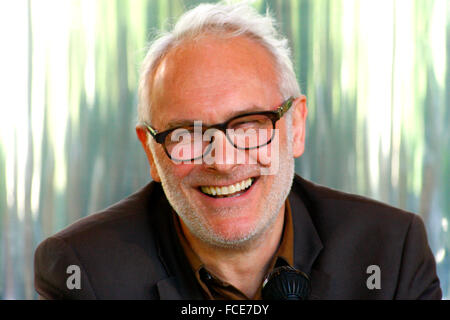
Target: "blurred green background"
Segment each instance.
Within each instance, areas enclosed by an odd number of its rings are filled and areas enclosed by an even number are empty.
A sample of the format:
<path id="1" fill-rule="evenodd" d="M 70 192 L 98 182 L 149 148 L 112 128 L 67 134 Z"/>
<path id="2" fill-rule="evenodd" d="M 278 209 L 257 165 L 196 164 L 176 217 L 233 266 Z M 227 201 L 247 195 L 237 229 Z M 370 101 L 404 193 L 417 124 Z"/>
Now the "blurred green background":
<path id="1" fill-rule="evenodd" d="M 33 253 L 39 242 L 80 218 L 114 203 L 149 182 L 149 168 L 135 134 L 138 70 L 148 42 L 159 29 L 167 29 L 186 9 L 204 1 L 162 0 L 17 0 L 0 2 L 0 36 L 2 40 L 0 56 L 0 293 L 1 299 L 36 299 L 33 284 Z M 450 240 L 448 222 L 450 218 L 450 153 L 449 149 L 450 99 L 450 0 L 259 0 L 250 3 L 262 13 L 269 8 L 279 23 L 278 27 L 289 39 L 300 85 L 308 100 L 309 112 L 305 154 L 296 161 L 296 171 L 307 179 L 348 192 L 365 195 L 421 215 L 426 224 L 430 246 L 435 256 L 445 299 L 450 295 Z"/>

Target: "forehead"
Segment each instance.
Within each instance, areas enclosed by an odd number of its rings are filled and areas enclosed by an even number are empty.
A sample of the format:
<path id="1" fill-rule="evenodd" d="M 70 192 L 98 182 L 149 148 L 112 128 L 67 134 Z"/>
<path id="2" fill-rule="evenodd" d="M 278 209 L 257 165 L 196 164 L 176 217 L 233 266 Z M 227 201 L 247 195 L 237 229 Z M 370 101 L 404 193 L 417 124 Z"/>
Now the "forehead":
<path id="1" fill-rule="evenodd" d="M 274 105 L 280 102 L 280 97 L 274 61 L 270 53 L 263 47 L 255 41 L 243 36 L 231 38 L 216 37 L 211 35 L 184 43 L 169 52 L 160 63 L 154 75 L 151 100 L 152 104 L 152 124 L 162 126 L 171 121 L 197 119 L 212 122 L 223 121 L 226 115 L 255 106 Z"/>

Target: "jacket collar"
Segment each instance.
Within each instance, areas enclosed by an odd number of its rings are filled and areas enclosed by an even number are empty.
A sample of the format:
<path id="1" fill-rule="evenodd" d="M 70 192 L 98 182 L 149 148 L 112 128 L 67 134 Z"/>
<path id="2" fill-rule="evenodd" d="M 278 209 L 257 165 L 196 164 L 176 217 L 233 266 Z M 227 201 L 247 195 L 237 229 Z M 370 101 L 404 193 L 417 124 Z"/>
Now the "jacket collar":
<path id="1" fill-rule="evenodd" d="M 158 208 L 153 225 L 157 239 L 157 246 L 160 258 L 169 276 L 157 282 L 157 289 L 162 300 L 199 299 L 203 299 L 200 286 L 197 282 L 194 274 L 184 253 L 175 231 L 172 216 L 172 209 L 159 185 L 155 190 L 157 194 L 153 198 L 158 202 L 156 208 Z M 294 266 L 309 275 L 312 289 L 310 299 L 318 299 L 323 297 L 328 290 L 330 281 L 329 275 L 317 268 L 315 262 L 323 248 L 322 243 L 312 220 L 309 202 L 303 187 L 308 182 L 296 175 L 289 197 L 294 227 Z"/>

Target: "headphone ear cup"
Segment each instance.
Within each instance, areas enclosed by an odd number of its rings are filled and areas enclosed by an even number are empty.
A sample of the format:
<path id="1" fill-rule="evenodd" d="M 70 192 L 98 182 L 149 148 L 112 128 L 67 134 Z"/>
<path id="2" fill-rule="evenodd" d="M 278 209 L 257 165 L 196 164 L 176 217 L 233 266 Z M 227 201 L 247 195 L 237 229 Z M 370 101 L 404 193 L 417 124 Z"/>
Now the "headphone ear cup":
<path id="1" fill-rule="evenodd" d="M 310 293 L 310 281 L 308 276 L 300 270 L 287 266 L 285 266 L 276 268 L 272 271 L 264 282 L 262 292 L 262 298 L 265 300 L 307 300 Z"/>

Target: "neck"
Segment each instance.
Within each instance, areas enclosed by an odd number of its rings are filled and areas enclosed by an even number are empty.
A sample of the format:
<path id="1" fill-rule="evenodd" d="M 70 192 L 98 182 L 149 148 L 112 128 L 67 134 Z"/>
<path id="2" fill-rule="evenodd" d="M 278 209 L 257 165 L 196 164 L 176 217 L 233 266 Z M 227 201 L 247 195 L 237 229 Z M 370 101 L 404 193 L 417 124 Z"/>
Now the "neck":
<path id="1" fill-rule="evenodd" d="M 283 205 L 279 212 L 275 222 L 261 235 L 256 239 L 251 240 L 243 246 L 238 248 L 226 248 L 213 246 L 202 241 L 191 233 L 181 219 L 180 221 L 182 230 L 186 238 L 193 250 L 199 257 L 207 269 L 222 280 L 231 284 L 240 290 L 250 298 L 255 295 L 270 267 L 270 263 L 278 248 L 282 236 L 284 221 L 285 204 Z"/>

